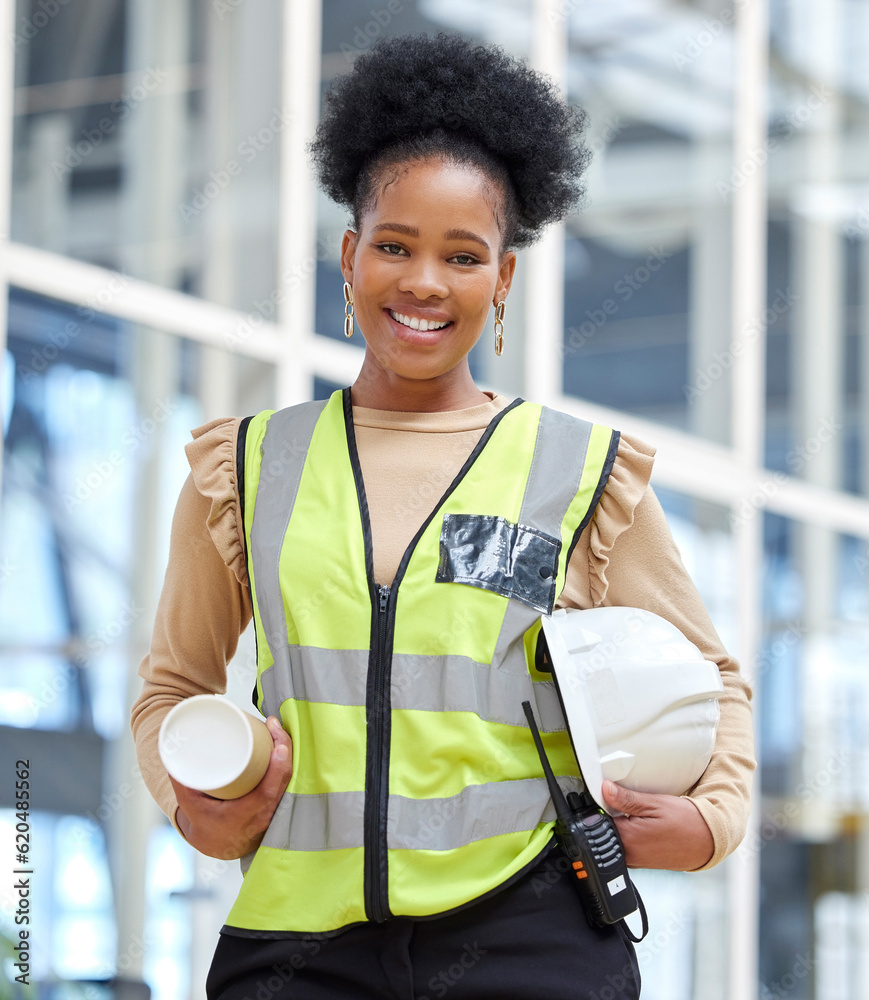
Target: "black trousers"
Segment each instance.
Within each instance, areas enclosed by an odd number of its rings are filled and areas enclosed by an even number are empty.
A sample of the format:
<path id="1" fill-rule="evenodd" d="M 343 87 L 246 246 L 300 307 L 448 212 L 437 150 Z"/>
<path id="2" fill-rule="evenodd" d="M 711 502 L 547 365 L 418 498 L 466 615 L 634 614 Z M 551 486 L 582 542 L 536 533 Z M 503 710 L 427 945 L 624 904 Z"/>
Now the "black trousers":
<path id="1" fill-rule="evenodd" d="M 382 924 L 362 924 L 331 938 L 311 940 L 250 938 L 221 934 L 207 980 L 208 1000 L 439 1000 L 445 996 L 450 1000 L 637 1000 L 641 983 L 634 948 L 616 928 L 591 928 L 587 922 L 565 856 L 556 848 L 519 880 L 490 897 L 451 915 L 425 920 L 394 918 Z"/>

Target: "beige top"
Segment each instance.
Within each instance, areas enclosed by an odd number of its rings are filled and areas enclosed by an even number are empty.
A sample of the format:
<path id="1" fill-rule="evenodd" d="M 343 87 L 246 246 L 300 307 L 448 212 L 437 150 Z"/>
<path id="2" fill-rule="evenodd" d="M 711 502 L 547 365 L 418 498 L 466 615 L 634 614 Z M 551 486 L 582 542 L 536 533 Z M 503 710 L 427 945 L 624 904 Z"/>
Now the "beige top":
<path id="1" fill-rule="evenodd" d="M 178 700 L 197 694 L 226 692 L 226 666 L 252 616 L 238 498 L 235 461 L 239 418 L 222 418 L 196 428 L 186 451 L 192 471 L 182 488 L 172 525 L 169 561 L 156 616 L 150 649 L 138 669 L 145 685 L 131 712 L 141 773 L 150 792 L 177 829 L 175 795 L 156 748 L 161 719 Z M 724 687 L 716 748 L 706 772 L 690 794 L 713 833 L 715 849 L 707 868 L 719 863 L 738 845 L 746 830 L 754 758 L 749 686 L 722 645 L 673 541 L 662 510 L 649 484 L 655 449 L 623 433 L 612 471 L 596 511 L 573 551 L 559 606 L 583 608 L 605 605 L 645 608 L 669 620 L 720 667 Z M 353 407 L 357 444 L 370 513 L 376 583 L 390 584 L 408 543 L 461 467 L 492 417 L 511 400 L 488 392 L 492 401 L 457 411 L 414 413 Z"/>

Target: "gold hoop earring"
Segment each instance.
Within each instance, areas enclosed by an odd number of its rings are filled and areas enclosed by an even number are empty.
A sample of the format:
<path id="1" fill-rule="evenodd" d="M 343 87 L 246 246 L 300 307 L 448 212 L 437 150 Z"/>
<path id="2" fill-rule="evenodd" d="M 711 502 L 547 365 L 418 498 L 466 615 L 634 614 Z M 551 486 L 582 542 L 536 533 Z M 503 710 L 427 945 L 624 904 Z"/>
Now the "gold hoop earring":
<path id="1" fill-rule="evenodd" d="M 496 356 L 500 357 L 503 349 L 503 322 L 505 311 L 505 301 L 501 300 L 496 306 L 495 310 L 494 335 L 494 347 Z"/>
<path id="2" fill-rule="evenodd" d="M 345 337 L 349 338 L 352 337 L 354 330 L 354 307 L 352 286 L 345 280 L 343 289 L 345 304 L 345 318 L 344 329 Z"/>

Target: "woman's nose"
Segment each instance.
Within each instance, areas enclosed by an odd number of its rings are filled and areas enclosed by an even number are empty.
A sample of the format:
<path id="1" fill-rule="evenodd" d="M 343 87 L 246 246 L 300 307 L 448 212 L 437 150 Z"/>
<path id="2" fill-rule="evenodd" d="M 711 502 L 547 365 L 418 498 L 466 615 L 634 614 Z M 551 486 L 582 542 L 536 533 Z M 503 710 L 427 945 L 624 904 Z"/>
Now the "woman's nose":
<path id="1" fill-rule="evenodd" d="M 402 270 L 398 285 L 400 291 L 412 294 L 421 301 L 433 296 L 446 297 L 449 293 L 449 288 L 439 262 L 417 256 L 408 262 Z"/>

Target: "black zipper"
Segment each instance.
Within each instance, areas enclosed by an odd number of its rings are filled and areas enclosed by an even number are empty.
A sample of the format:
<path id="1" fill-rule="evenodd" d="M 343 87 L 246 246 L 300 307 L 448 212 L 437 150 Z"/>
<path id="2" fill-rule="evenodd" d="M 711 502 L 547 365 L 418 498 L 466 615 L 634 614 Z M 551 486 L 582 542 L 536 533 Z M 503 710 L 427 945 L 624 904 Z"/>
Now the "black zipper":
<path id="1" fill-rule="evenodd" d="M 389 761 L 391 734 L 391 668 L 397 593 L 415 547 L 430 523 L 474 463 L 503 417 L 525 400 L 518 397 L 492 418 L 475 447 L 449 486 L 412 539 L 403 555 L 391 587 L 377 585 L 374 577 L 372 539 L 368 506 L 356 444 L 352 413 L 351 392 L 349 387 L 343 390 L 343 406 L 349 454 L 356 487 L 362 524 L 366 569 L 372 608 L 371 640 L 366 689 L 366 721 L 367 729 L 366 766 L 366 789 L 363 824 L 364 836 L 364 895 L 366 914 L 370 921 L 381 923 L 391 917 L 388 901 L 388 858 L 387 821 Z"/>
<path id="2" fill-rule="evenodd" d="M 391 679 L 391 652 L 389 640 L 389 587 L 379 586 L 376 596 L 376 646 L 373 657 L 371 683 L 373 698 L 368 699 L 370 708 L 368 718 L 370 746 L 366 803 L 370 800 L 371 806 L 366 812 L 365 839 L 365 862 L 366 910 L 371 920 L 382 923 L 389 915 L 387 884 L 388 880 L 386 826 L 387 813 L 384 804 L 388 795 L 388 767 L 389 763 L 388 742 L 391 717 L 390 683 Z"/>

